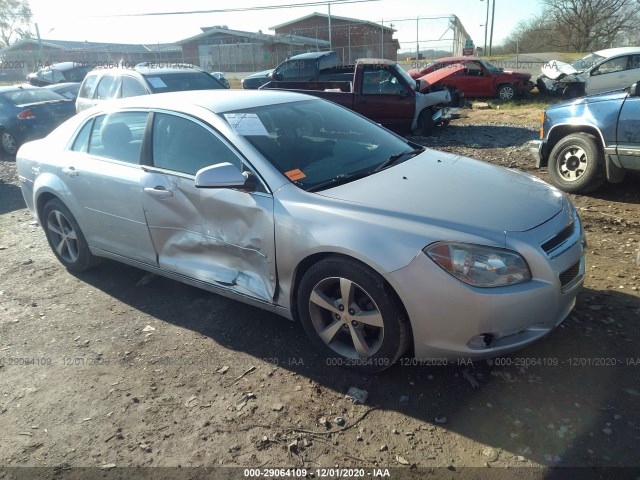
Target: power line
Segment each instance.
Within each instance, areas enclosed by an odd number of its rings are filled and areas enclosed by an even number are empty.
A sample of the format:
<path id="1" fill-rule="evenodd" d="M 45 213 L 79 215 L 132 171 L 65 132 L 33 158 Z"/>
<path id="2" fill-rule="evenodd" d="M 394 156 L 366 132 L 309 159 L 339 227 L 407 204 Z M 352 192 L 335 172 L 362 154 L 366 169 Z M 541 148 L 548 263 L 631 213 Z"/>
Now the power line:
<path id="1" fill-rule="evenodd" d="M 289 8 L 309 7 L 318 6 L 324 6 L 332 4 L 344 4 L 365 3 L 381 0 L 340 0 L 322 1 L 318 0 L 313 2 L 272 5 L 250 7 L 204 10 L 182 11 L 160 12 L 153 12 L 126 14 L 106 15 L 80 15 L 86 18 L 102 18 L 125 17 L 163 16 L 201 14 L 220 13 L 243 12 Z"/>

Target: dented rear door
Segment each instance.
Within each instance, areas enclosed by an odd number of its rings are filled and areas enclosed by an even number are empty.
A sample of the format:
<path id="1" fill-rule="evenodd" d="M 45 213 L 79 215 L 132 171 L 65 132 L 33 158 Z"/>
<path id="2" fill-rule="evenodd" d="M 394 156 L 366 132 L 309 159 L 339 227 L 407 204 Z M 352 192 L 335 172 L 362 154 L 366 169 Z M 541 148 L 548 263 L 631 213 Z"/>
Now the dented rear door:
<path id="1" fill-rule="evenodd" d="M 202 189 L 195 188 L 195 173 L 203 167 L 229 161 L 243 171 L 249 168 L 229 143 L 209 127 L 193 119 L 165 113 L 155 113 L 153 123 L 152 164 L 146 167 L 146 175 L 142 178 L 143 204 L 149 231 L 162 269 L 233 290 L 267 302 L 273 302 L 275 286 L 275 261 L 273 207 L 273 198 L 266 190 L 250 192 L 230 188 Z"/>

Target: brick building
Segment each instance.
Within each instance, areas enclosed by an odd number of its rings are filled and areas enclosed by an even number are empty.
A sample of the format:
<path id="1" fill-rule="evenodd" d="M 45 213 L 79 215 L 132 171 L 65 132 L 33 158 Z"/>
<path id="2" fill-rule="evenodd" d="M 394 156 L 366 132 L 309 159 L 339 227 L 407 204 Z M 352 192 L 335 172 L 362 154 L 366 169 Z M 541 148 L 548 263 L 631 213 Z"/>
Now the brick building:
<path id="1" fill-rule="evenodd" d="M 393 38 L 395 31 L 392 27 L 368 21 L 331 15 L 330 19 L 331 25 L 331 35 L 329 35 L 329 14 L 314 13 L 309 15 L 274 26 L 270 28 L 278 35 L 292 34 L 327 41 L 331 40 L 331 49 L 338 51 L 343 62 L 352 63 L 358 58 L 384 58 L 396 60 L 398 51 L 400 47 L 398 40 Z"/>

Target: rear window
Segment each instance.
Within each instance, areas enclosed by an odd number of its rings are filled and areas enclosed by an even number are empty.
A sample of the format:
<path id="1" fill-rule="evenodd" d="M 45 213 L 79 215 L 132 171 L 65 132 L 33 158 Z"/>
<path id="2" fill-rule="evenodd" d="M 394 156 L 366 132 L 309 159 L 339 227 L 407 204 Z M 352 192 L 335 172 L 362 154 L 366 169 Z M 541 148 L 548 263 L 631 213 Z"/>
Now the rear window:
<path id="1" fill-rule="evenodd" d="M 58 94 L 49 90 L 43 89 L 22 89 L 8 92 L 4 92 L 1 94 L 3 98 L 12 104 L 19 107 L 30 104 L 52 101 L 62 101 L 66 99 Z"/>
<path id="2" fill-rule="evenodd" d="M 199 72 L 185 71 L 185 72 L 150 74 L 143 75 L 153 93 L 159 93 L 175 91 L 182 91 L 208 89 L 224 89 L 223 85 L 211 76 L 203 72 Z"/>

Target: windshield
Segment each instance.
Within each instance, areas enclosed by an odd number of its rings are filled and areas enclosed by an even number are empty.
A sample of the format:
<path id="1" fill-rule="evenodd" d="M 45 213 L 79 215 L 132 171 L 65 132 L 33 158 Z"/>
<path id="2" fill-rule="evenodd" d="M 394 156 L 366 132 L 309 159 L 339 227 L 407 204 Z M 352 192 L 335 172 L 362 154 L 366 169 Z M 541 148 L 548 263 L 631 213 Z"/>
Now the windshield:
<path id="1" fill-rule="evenodd" d="M 3 92 L 2 96 L 13 105 L 20 107 L 22 106 L 36 103 L 58 101 L 64 101 L 65 98 L 54 92 L 46 89 L 36 88 L 26 88 L 7 92 Z"/>
<path id="2" fill-rule="evenodd" d="M 584 71 L 594 66 L 606 58 L 605 57 L 592 53 L 570 64 L 579 72 Z"/>
<path id="3" fill-rule="evenodd" d="M 503 69 L 492 64 L 484 60 L 479 60 L 482 65 L 486 68 L 493 73 L 500 73 L 504 70 Z"/>
<path id="4" fill-rule="evenodd" d="M 374 173 L 375 168 L 387 161 L 391 156 L 411 149 L 405 141 L 371 122 L 337 105 L 320 100 L 307 100 L 283 104 L 270 105 L 226 112 L 222 115 L 237 132 L 245 137 L 274 167 L 300 188 L 307 190 L 333 180 L 344 184 L 348 179 Z"/>
<path id="5" fill-rule="evenodd" d="M 186 71 L 184 72 L 169 73 L 147 74 L 144 75 L 153 93 L 159 93 L 179 91 L 214 89 L 222 89 L 225 87 L 212 76 L 204 72 L 192 71 Z"/>

